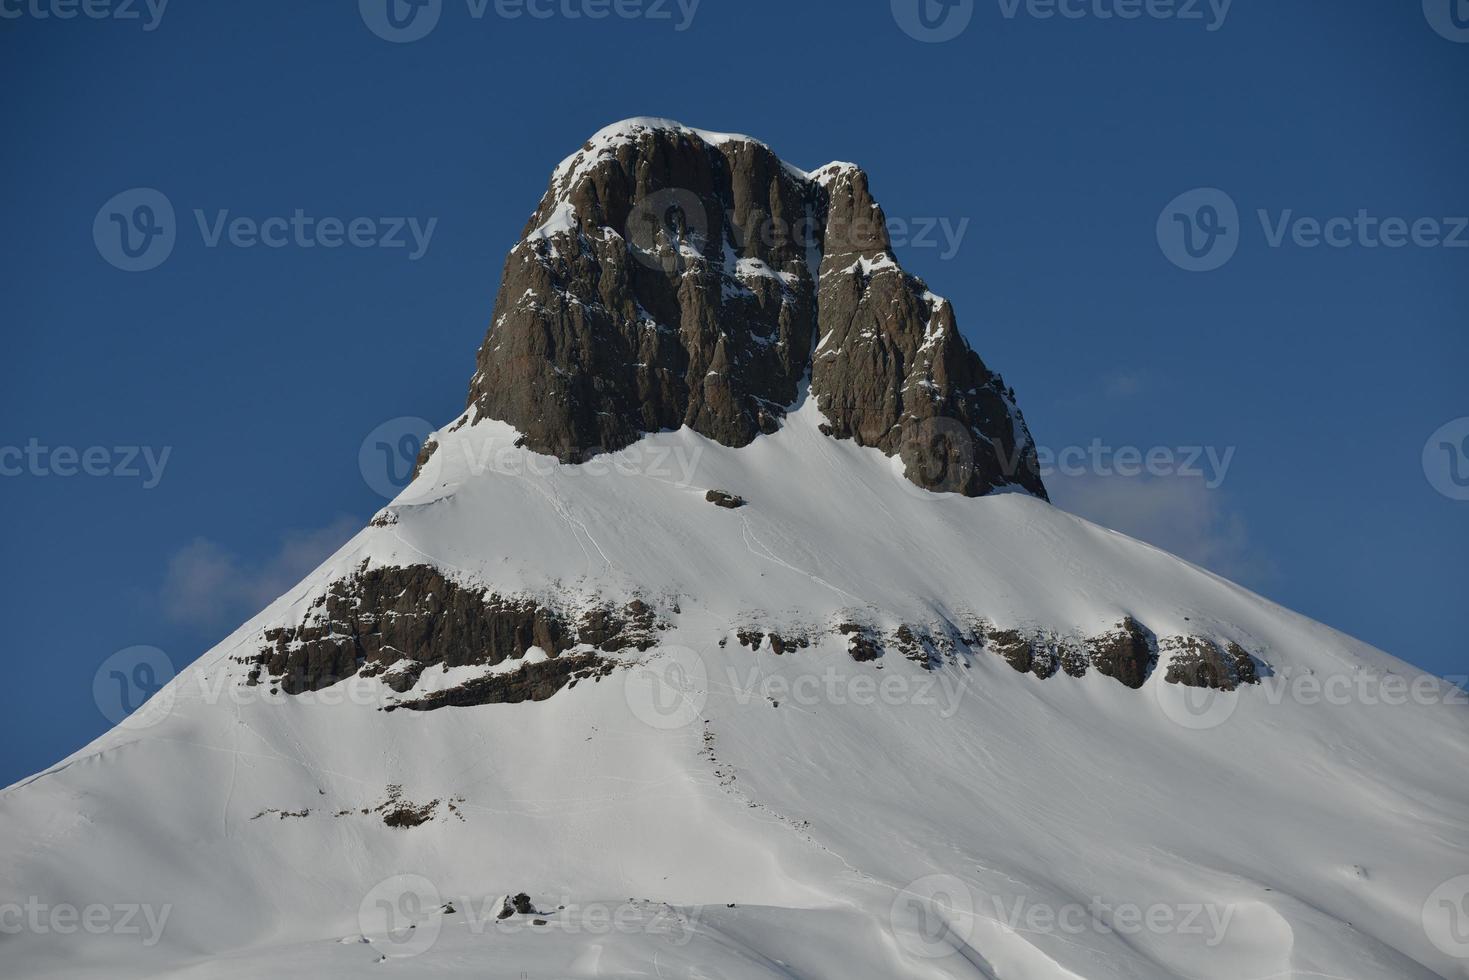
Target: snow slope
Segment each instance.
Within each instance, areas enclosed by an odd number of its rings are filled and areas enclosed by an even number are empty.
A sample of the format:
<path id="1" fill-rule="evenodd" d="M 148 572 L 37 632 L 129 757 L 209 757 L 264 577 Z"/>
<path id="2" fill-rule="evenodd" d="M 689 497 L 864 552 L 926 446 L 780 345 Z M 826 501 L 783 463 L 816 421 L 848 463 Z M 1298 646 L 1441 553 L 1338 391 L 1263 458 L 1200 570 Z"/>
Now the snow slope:
<path id="1" fill-rule="evenodd" d="M 1467 977 L 1439 886 L 1469 872 L 1469 713 L 1448 688 L 1399 661 L 1152 548 L 1017 493 L 978 498 L 930 494 L 903 480 L 895 459 L 823 436 L 809 400 L 774 434 L 734 451 L 685 430 L 649 436 L 613 459 L 573 468 L 514 449 L 515 432 L 491 420 L 446 431 L 421 477 L 373 523 L 306 580 L 186 670 L 139 715 L 56 767 L 0 793 L 0 906 L 102 906 L 97 934 L 0 913 L 0 975 L 63 978 L 429 977 L 584 978 L 987 978 L 1041 980 Z M 539 702 L 384 713 L 399 696 L 364 678 L 293 698 L 241 684 L 264 628 L 298 621 L 325 586 L 363 565 L 435 564 L 461 582 L 551 598 L 643 595 L 672 624 L 652 650 L 618 655 L 628 666 Z M 829 627 L 851 617 L 886 626 L 979 616 L 995 624 L 1093 636 L 1130 614 L 1161 635 L 1200 634 L 1240 643 L 1272 667 L 1264 683 L 1190 705 L 1159 668 L 1139 692 L 1097 673 L 1042 680 L 970 648 L 932 672 L 898 655 L 856 664 Z M 731 631 L 744 622 L 813 636 L 813 646 L 781 655 L 742 646 Z M 395 800 L 436 807 L 420 827 L 386 826 Z M 544 914 L 495 919 L 505 896 L 525 891 Z M 138 905 L 163 927 L 123 930 L 117 909 Z M 749 505 L 728 511 L 704 501 L 708 488 L 743 495 Z M 1418 686 L 1406 703 L 1386 693 L 1394 680 Z M 430 671 L 418 691 L 453 682 Z"/>

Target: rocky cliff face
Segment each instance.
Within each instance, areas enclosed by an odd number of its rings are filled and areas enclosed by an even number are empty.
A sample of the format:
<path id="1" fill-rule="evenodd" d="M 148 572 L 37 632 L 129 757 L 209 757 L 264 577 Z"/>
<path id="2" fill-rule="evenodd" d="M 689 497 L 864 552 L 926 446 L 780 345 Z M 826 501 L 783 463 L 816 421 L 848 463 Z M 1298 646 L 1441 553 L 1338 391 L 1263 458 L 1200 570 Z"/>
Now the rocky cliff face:
<path id="1" fill-rule="evenodd" d="M 871 197 L 866 175 L 854 165 L 834 164 L 809 175 L 781 162 L 768 147 L 747 138 L 705 133 L 660 120 L 633 120 L 604 130 L 555 170 L 545 196 L 507 260 L 488 336 L 480 349 L 468 399 L 479 417 L 505 420 L 523 433 L 526 446 L 572 463 L 629 445 L 646 432 L 687 426 L 726 445 L 739 447 L 778 427 L 786 409 L 810 391 L 829 421 L 828 434 L 902 456 L 909 479 L 927 489 L 977 495 L 1010 485 L 1044 497 L 1030 435 L 1009 391 L 959 335 L 951 306 L 901 269 L 893 255 L 882 211 Z"/>

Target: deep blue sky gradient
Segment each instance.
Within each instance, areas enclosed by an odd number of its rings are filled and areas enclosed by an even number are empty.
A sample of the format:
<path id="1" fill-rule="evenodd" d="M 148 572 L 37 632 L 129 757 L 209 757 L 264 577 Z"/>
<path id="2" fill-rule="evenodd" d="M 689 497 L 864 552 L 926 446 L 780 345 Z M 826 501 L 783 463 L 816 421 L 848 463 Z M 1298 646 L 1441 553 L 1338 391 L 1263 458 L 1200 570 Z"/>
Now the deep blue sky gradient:
<path id="1" fill-rule="evenodd" d="M 1071 499 L 1313 616 L 1442 675 L 1469 672 L 1464 564 L 1469 505 L 1435 492 L 1419 459 L 1430 432 L 1469 413 L 1469 249 L 1268 248 L 1254 211 L 1441 218 L 1469 214 L 1468 46 L 1435 34 L 1416 0 L 1237 0 L 1221 30 L 1179 20 L 1007 19 L 995 0 L 977 2 L 969 28 L 946 44 L 919 43 L 900 30 L 887 3 L 704 0 L 686 32 L 666 21 L 470 18 L 463 0 L 447 0 L 438 28 L 417 43 L 390 44 L 367 30 L 354 2 L 172 2 L 154 31 L 124 20 L 0 19 L 5 384 L 0 391 L 0 445 L 172 446 L 160 485 L 120 477 L 3 477 L 5 684 L 0 689 L 0 786 L 54 762 L 109 727 L 92 700 L 93 672 L 114 650 L 149 643 L 187 664 L 253 612 L 249 587 L 211 610 L 178 616 L 180 554 L 270 587 L 384 503 L 358 472 L 358 446 L 376 425 L 400 415 L 446 422 L 459 413 L 505 257 L 558 162 L 601 126 L 629 115 L 657 115 L 760 137 L 801 167 L 844 158 L 864 165 L 890 217 L 970 220 L 959 251 L 909 246 L 899 258 L 955 303 L 964 333 L 1013 386 L 1042 445 L 1234 446 L 1233 464 L 1218 490 L 1181 493 L 1182 525 L 1150 529 L 1150 499 L 1174 499 L 1168 486 L 1141 487 L 1131 514 L 1094 481 L 1081 481 Z M 410 262 L 402 249 L 205 248 L 190 211 L 438 218 L 428 254 Z M 1168 263 L 1154 235 L 1161 209 L 1194 187 L 1224 188 L 1243 212 L 1241 250 L 1222 270 L 1195 274 Z M 127 274 L 106 263 L 92 240 L 93 217 L 112 195 L 136 186 L 161 189 L 179 212 L 179 242 L 159 269 Z"/>

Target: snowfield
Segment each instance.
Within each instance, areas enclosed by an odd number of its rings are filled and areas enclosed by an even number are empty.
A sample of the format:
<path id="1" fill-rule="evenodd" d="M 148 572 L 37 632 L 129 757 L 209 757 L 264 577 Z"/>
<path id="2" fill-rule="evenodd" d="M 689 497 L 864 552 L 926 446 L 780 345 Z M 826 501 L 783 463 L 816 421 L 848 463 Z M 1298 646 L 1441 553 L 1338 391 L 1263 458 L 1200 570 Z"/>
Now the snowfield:
<path id="1" fill-rule="evenodd" d="M 1159 551 L 1019 493 L 975 498 L 930 494 L 903 480 L 897 460 L 822 435 L 809 399 L 773 434 L 735 451 L 685 430 L 651 435 L 617 456 L 574 468 L 514 448 L 515 431 L 493 420 L 443 429 L 425 472 L 383 514 L 312 575 L 182 673 L 135 717 L 57 766 L 0 793 L 0 975 L 16 978 L 573 978 L 1090 980 L 1469 977 L 1469 820 L 1469 711 L 1458 691 L 1389 656 Z M 615 655 L 626 666 L 535 703 L 385 712 L 400 696 L 375 677 L 292 698 L 242 683 L 265 628 L 298 622 L 324 587 L 363 566 L 432 564 L 459 582 L 564 603 L 641 596 L 671 624 L 651 650 Z M 1236 641 L 1267 664 L 1269 677 L 1229 694 L 1165 684 L 1166 659 L 1137 692 L 1094 670 L 1083 678 L 1020 675 L 994 653 L 964 649 L 932 671 L 896 654 L 858 664 L 832 627 L 850 618 L 882 627 L 981 618 L 998 627 L 1092 636 L 1132 615 L 1157 633 Z M 811 636 L 809 649 L 752 651 L 733 635 L 741 625 Z M 723 510 L 704 500 L 711 488 L 745 497 L 744 508 Z M 499 919 L 506 897 L 525 892 L 536 910 Z M 418 681 L 417 693 L 460 682 L 435 668 Z"/>

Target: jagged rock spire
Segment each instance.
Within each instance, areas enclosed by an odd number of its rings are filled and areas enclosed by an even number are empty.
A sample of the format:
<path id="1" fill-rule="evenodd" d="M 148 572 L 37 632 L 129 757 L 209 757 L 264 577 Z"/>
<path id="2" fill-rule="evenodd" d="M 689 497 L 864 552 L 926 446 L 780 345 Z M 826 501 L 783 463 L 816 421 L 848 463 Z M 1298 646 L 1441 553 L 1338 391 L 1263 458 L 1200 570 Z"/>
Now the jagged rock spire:
<path id="1" fill-rule="evenodd" d="M 547 192 L 506 263 L 490 329 L 480 352 L 468 399 L 480 418 L 500 418 L 522 431 L 526 446 L 572 463 L 629 445 L 646 432 L 687 426 L 726 445 L 739 447 L 777 428 L 807 376 L 830 435 L 901 455 L 909 478 L 922 487 L 978 495 L 1010 484 L 1044 497 L 1030 437 L 1011 394 L 958 334 L 951 306 L 899 268 L 863 171 L 838 163 L 809 174 L 787 165 L 758 140 L 689 129 L 669 121 L 640 119 L 609 126 L 554 171 Z"/>

